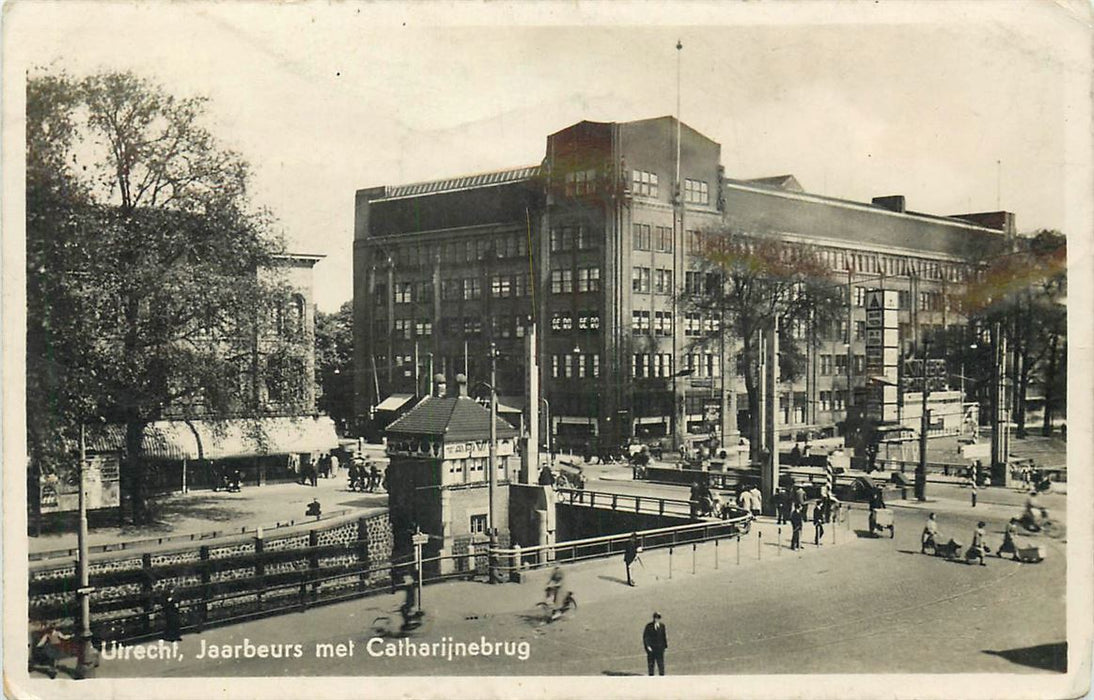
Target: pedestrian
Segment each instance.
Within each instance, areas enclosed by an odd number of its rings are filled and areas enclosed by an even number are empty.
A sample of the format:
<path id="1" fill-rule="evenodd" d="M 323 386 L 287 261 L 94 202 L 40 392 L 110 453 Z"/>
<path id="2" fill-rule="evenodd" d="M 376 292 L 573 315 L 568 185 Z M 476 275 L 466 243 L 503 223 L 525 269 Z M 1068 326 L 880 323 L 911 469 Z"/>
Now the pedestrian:
<path id="1" fill-rule="evenodd" d="M 801 454 L 801 450 L 798 443 L 795 443 L 790 453 L 789 458 L 789 465 L 793 467 L 798 466 L 800 460 Z"/>
<path id="2" fill-rule="evenodd" d="M 787 522 L 787 514 L 786 510 L 787 496 L 785 489 L 780 487 L 775 492 L 774 497 L 776 509 L 777 525 L 783 524 Z"/>
<path id="3" fill-rule="evenodd" d="M 163 639 L 166 641 L 181 641 L 181 617 L 175 590 L 173 586 L 168 586 L 164 593 L 162 605 L 162 610 L 164 618 L 164 626 Z"/>
<path id="4" fill-rule="evenodd" d="M 805 501 L 806 497 L 804 488 L 799 484 L 795 483 L 793 487 L 793 505 L 797 507 L 800 510 L 804 511 L 805 507 Z"/>
<path id="5" fill-rule="evenodd" d="M 659 675 L 665 675 L 665 665 L 664 654 L 667 647 L 667 633 L 665 625 L 661 621 L 661 615 L 657 612 L 653 612 L 652 621 L 645 626 L 643 633 L 643 645 L 647 655 L 648 675 L 653 676 L 655 664 Z"/>
<path id="6" fill-rule="evenodd" d="M 318 472 L 318 468 L 317 463 L 313 462 L 309 464 L 309 475 L 310 485 L 313 487 L 317 487 Z"/>
<path id="7" fill-rule="evenodd" d="M 921 535 L 921 553 L 926 553 L 926 548 L 929 544 L 932 548 L 937 546 L 937 525 L 935 513 L 931 512 L 929 515 L 923 531 Z"/>
<path id="8" fill-rule="evenodd" d="M 329 475 L 333 475 L 336 479 L 337 478 L 340 466 L 340 460 L 336 454 L 331 453 L 329 457 Z"/>
<path id="9" fill-rule="evenodd" d="M 985 542 L 985 521 L 979 521 L 973 539 L 973 541 L 966 559 L 971 562 L 972 559 L 978 559 L 981 566 L 986 566 L 984 558 L 987 548 Z"/>
<path id="10" fill-rule="evenodd" d="M 790 521 L 792 528 L 792 533 L 791 550 L 797 550 L 801 548 L 800 538 L 803 526 L 803 518 L 804 516 L 803 509 L 795 504 L 790 516 Z"/>
<path id="11" fill-rule="evenodd" d="M 638 542 L 637 533 L 632 531 L 632 535 L 625 545 L 624 558 L 627 580 L 627 585 L 632 587 L 636 585 L 632 577 L 631 568 L 632 564 L 636 561 L 641 550 Z"/>
<path id="12" fill-rule="evenodd" d="M 349 487 L 351 491 L 355 491 L 357 488 L 358 482 L 360 478 L 360 472 L 356 461 L 351 461 L 348 470 Z"/>
<path id="13" fill-rule="evenodd" d="M 751 511 L 754 517 L 758 517 L 761 513 L 763 501 L 762 495 L 760 490 L 757 486 L 753 486 L 750 490 L 751 498 Z"/>
<path id="14" fill-rule="evenodd" d="M 818 500 L 814 506 L 813 517 L 813 522 L 815 530 L 815 535 L 814 542 L 816 546 L 821 546 L 824 533 L 824 514 L 823 501 Z"/>

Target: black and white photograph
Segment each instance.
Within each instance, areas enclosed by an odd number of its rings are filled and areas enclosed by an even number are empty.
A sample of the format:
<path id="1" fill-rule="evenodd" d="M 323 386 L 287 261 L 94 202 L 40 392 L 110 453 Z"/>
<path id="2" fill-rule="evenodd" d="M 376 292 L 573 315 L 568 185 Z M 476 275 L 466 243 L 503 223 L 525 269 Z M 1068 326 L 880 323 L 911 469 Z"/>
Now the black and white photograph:
<path id="1" fill-rule="evenodd" d="M 818 2 L 140 2 L 16 0 L 3 5 L 3 636 L 5 695 L 14 698 L 449 698 L 453 697 L 1074 698 L 1090 693 L 1092 661 L 1092 234 L 1094 230 L 1093 9 L 1084 1 Z"/>

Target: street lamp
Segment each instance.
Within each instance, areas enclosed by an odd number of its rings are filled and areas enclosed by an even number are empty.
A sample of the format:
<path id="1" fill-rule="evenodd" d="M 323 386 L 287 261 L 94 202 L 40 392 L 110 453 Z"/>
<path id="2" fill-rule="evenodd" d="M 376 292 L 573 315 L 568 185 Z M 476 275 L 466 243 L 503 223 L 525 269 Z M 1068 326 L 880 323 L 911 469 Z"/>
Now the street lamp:
<path id="1" fill-rule="evenodd" d="M 920 444 L 918 464 L 916 468 L 914 490 L 917 501 L 926 501 L 925 489 L 926 481 L 926 467 L 928 420 L 928 413 L 927 402 L 929 391 L 927 368 L 931 342 L 929 339 L 924 339 L 923 344 L 921 411 Z"/>

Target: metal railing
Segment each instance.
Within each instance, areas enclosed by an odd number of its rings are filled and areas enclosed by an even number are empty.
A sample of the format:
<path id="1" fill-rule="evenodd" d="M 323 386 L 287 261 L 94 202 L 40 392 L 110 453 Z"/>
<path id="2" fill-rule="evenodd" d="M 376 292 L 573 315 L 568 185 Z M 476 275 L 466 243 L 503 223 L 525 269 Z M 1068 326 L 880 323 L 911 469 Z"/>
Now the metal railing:
<path id="1" fill-rule="evenodd" d="M 645 514 L 665 515 L 691 517 L 693 510 L 693 503 L 686 499 L 585 490 L 581 489 L 562 488 L 556 490 L 559 503 L 617 510 Z"/>
<path id="2" fill-rule="evenodd" d="M 586 560 L 614 556 L 624 552 L 632 533 L 623 533 L 528 547 L 499 548 L 494 550 L 498 568 L 505 578 L 511 578 L 516 572 L 552 566 L 562 562 L 570 563 Z M 707 520 L 681 525 L 637 531 L 639 545 L 645 550 L 674 547 L 681 544 L 692 544 L 735 537 L 749 532 L 754 517 L 747 513 L 724 520 Z"/>

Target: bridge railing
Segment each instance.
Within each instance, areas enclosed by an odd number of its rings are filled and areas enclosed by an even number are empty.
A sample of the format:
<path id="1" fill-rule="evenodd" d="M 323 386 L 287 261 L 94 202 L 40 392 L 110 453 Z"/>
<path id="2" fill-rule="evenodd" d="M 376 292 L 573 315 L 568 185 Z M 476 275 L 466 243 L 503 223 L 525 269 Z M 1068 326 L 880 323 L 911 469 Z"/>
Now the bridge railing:
<path id="1" fill-rule="evenodd" d="M 622 555 L 633 533 L 621 533 L 528 547 L 497 548 L 492 550 L 503 579 L 513 577 L 517 572 L 585 560 Z M 681 525 L 637 531 L 638 543 L 645 550 L 650 550 L 731 538 L 748 533 L 753 519 L 752 515 L 738 509 L 738 514 L 723 520 L 707 520 Z"/>
<path id="2" fill-rule="evenodd" d="M 692 502 L 686 499 L 670 498 L 654 496 L 595 491 L 582 489 L 563 488 L 555 490 L 559 502 L 571 505 L 577 505 L 646 514 L 669 515 L 691 517 L 693 511 Z"/>

